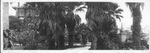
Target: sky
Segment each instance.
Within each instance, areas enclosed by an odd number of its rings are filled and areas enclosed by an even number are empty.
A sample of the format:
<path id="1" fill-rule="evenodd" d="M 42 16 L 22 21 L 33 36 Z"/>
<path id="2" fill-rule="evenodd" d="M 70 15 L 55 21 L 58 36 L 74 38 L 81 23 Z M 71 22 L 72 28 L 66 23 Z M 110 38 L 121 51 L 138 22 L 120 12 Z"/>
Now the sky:
<path id="1" fill-rule="evenodd" d="M 132 20 L 131 13 L 129 9 L 125 3 L 126 2 L 117 2 L 119 6 L 119 8 L 123 9 L 122 16 L 124 17 L 120 20 L 123 20 L 121 21 L 123 25 L 123 29 L 126 30 L 131 30 L 131 27 L 130 27 L 132 24 Z"/>
<path id="2" fill-rule="evenodd" d="M 150 14 L 149 16 L 150 12 L 150 6 L 149 8 L 150 4 L 149 2 L 146 2 L 145 5 L 144 10 L 142 12 L 142 19 L 143 17 L 141 24 L 144 31 L 145 29 L 145 32 L 149 32 L 150 34 L 150 23 L 149 25 L 150 21 Z"/>

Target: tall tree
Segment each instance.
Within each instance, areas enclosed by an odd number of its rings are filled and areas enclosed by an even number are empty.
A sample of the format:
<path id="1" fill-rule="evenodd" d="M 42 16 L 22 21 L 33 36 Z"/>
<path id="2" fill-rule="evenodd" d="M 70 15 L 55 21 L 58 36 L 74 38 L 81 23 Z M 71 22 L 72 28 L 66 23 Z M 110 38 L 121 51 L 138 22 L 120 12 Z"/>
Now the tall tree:
<path id="1" fill-rule="evenodd" d="M 65 24 L 64 20 L 65 20 L 64 14 L 64 10 L 62 6 L 61 7 L 61 3 L 57 2 L 30 2 L 25 4 L 25 8 L 32 8 L 30 9 L 35 10 L 39 12 L 38 17 L 33 18 L 34 17 L 30 17 L 32 18 L 31 20 L 28 24 L 30 23 L 34 25 L 35 30 L 39 31 L 40 36 L 44 36 L 48 38 L 43 39 L 46 41 L 44 42 L 50 43 L 46 45 L 50 48 L 48 49 L 63 48 L 64 46 L 64 37 L 63 32 L 65 31 L 63 31 L 65 28 Z M 26 17 L 25 21 L 27 19 Z M 57 46 L 55 44 L 56 42 Z"/>
<path id="2" fill-rule="evenodd" d="M 73 46 L 73 34 L 74 28 L 76 24 L 73 11 L 76 5 L 80 5 L 80 2 L 30 2 L 32 3 L 28 3 L 24 6 L 27 6 L 29 8 L 33 8 L 39 11 L 40 13 L 39 12 L 39 16 L 40 17 L 36 18 L 41 20 L 39 22 L 35 22 L 40 24 L 35 24 L 38 26 L 35 26 L 42 36 L 43 35 L 47 35 L 48 37 L 52 37 L 47 41 L 51 41 L 48 43 L 50 44 L 49 47 L 55 48 L 52 46 L 55 46 L 55 41 L 57 44 L 57 48 L 63 48 L 64 46 L 64 36 L 63 34 L 65 29 L 65 25 L 66 23 L 69 33 L 69 45 L 72 46 Z M 54 38 L 56 40 L 51 40 Z M 64 12 L 68 12 L 67 14 Z"/>
<path id="3" fill-rule="evenodd" d="M 73 35 L 75 27 L 79 19 L 77 18 L 73 11 L 74 11 L 75 7 L 75 6 L 79 6 L 83 3 L 81 2 L 62 2 L 62 4 L 61 2 L 62 6 L 66 6 L 68 8 L 66 10 L 67 12 L 65 20 L 67 26 L 69 37 L 69 47 L 72 47 L 73 45 L 74 40 L 73 42 L 74 33 Z"/>
<path id="4" fill-rule="evenodd" d="M 142 17 L 141 12 L 141 10 L 140 12 L 142 5 L 143 7 L 143 3 L 133 3 L 127 2 L 126 4 L 128 5 L 130 10 L 132 14 L 133 19 L 132 32 L 133 34 L 132 35 L 133 39 L 134 49 L 141 49 L 141 34 L 140 36 L 141 30 L 141 25 L 140 25 Z"/>
<path id="5" fill-rule="evenodd" d="M 88 25 L 91 30 L 92 35 L 90 36 L 94 37 L 91 39 L 93 39 L 91 47 L 91 49 L 95 49 L 93 50 L 98 49 L 118 49 L 118 45 L 116 45 L 115 41 L 114 41 L 110 39 L 114 37 L 110 37 L 109 33 L 116 28 L 116 24 L 114 23 L 116 23 L 114 17 L 110 16 L 115 14 L 111 12 L 115 12 L 118 7 L 119 6 L 115 3 L 107 2 L 88 2 L 86 3 L 88 7 L 88 8 L 87 12 L 86 17 L 88 21 Z M 116 18 L 118 18 L 117 16 Z"/>

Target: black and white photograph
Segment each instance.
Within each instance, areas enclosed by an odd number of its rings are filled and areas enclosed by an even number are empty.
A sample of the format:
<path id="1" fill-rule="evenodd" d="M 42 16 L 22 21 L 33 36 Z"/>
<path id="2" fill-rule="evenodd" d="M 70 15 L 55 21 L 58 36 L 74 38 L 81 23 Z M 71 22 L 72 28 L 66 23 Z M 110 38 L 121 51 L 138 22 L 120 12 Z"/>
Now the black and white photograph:
<path id="1" fill-rule="evenodd" d="M 69 50 L 80 51 L 88 51 L 86 50 L 92 51 L 94 50 L 99 51 L 108 50 L 113 50 L 118 51 L 116 50 L 136 51 L 140 50 L 142 53 L 143 49 L 145 51 L 149 51 L 149 47 L 150 41 L 149 43 L 150 27 L 150 14 L 150 0 L 140 1 L 135 2 L 125 1 L 117 0 L 119 1 L 97 1 L 99 0 L 93 1 L 57 1 L 54 0 L 50 1 L 45 1 L 40 0 L 36 1 L 2 1 L 1 4 L 1 53 L 8 51 L 6 52 L 8 53 L 12 53 L 9 51 L 44 51 L 55 51 L 59 50 L 60 51 L 64 50 L 71 51 Z"/>

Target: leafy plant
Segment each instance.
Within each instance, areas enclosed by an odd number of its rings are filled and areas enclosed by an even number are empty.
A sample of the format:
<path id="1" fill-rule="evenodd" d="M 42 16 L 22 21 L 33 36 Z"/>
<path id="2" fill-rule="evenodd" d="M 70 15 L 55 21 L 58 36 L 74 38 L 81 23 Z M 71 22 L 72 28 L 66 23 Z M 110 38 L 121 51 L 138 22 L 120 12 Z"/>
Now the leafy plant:
<path id="1" fill-rule="evenodd" d="M 120 42 L 122 42 L 117 40 L 121 40 L 120 39 L 116 32 L 118 30 L 114 30 L 117 29 L 116 24 L 115 18 L 119 19 L 123 16 L 117 14 L 121 13 L 123 10 L 121 9 L 116 9 L 119 7 L 116 3 L 106 2 L 87 2 L 88 9 L 86 17 L 88 20 L 88 27 L 90 28 L 91 32 L 95 33 L 93 35 L 95 34 L 95 41 L 96 41 L 96 37 L 97 37 L 98 41 L 97 39 L 97 42 L 91 43 L 93 44 L 97 43 L 97 48 L 91 47 L 91 49 L 116 49 L 120 48 L 119 45 Z M 114 16 L 111 16 L 112 15 Z"/>

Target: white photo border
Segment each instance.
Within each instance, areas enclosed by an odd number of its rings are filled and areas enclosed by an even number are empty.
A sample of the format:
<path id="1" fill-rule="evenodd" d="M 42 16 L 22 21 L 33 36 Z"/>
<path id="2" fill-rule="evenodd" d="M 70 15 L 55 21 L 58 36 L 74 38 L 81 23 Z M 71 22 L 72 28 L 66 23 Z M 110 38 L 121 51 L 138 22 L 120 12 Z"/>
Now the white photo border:
<path id="1" fill-rule="evenodd" d="M 129 53 L 127 52 L 132 53 L 150 53 L 150 51 L 148 50 L 3 50 L 3 2 L 141 2 L 148 3 L 146 2 L 150 3 L 150 0 L 1 0 L 1 34 L 0 32 L 1 36 L 1 52 L 4 53 L 44 53 L 42 52 L 47 53 L 61 53 L 59 52 L 66 53 Z"/>

